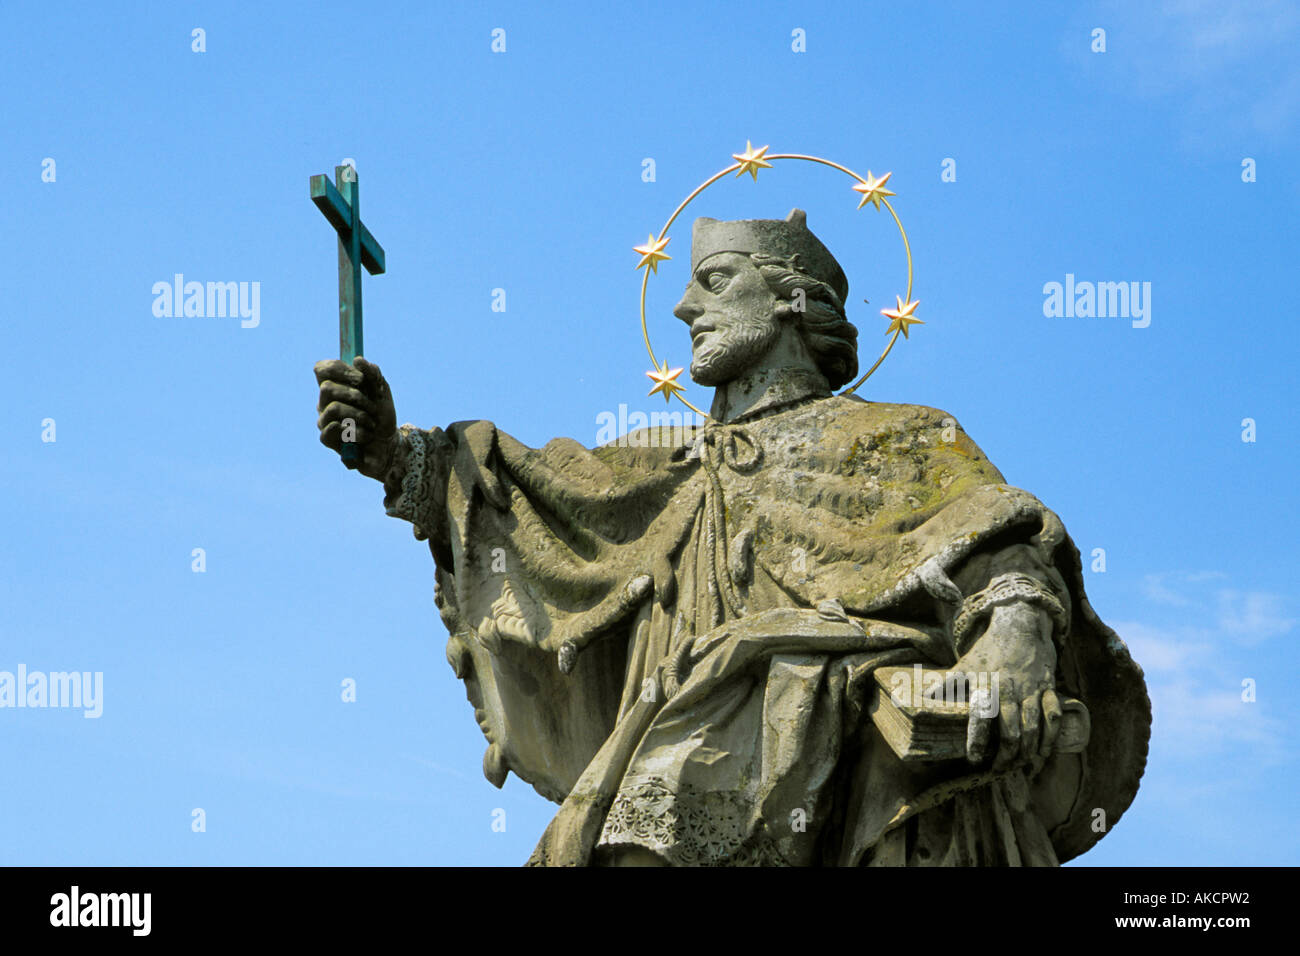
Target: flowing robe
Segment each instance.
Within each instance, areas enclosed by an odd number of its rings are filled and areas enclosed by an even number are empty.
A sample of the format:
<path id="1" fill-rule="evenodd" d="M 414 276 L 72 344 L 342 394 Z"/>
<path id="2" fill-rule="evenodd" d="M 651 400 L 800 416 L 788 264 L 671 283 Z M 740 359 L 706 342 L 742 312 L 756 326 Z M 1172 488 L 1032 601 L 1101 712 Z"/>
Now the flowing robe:
<path id="1" fill-rule="evenodd" d="M 499 787 L 511 771 L 561 806 L 529 863 L 585 866 L 608 848 L 641 847 L 682 865 L 1054 865 L 1089 849 L 1131 804 L 1145 761 L 1151 711 L 1142 675 L 1122 641 L 1095 616 L 1084 595 L 1079 556 L 1058 518 L 1030 494 L 1010 486 L 950 416 L 936 409 L 825 395 L 762 408 L 730 424 L 711 423 L 685 444 L 667 428 L 644 430 L 592 450 L 566 438 L 530 449 L 484 420 L 425 431 L 404 426 L 405 466 L 386 481 L 388 513 L 410 521 L 435 557 L 438 605 L 450 635 L 447 654 L 489 742 L 483 771 Z M 1093 730 L 1086 750 L 993 773 L 959 761 L 915 766 L 893 755 L 869 717 L 874 669 L 887 664 L 951 666 L 958 656 L 951 625 L 961 600 L 1007 569 L 1032 575 L 1057 597 L 1066 615 L 1056 626 L 1058 689 L 1086 702 Z"/>

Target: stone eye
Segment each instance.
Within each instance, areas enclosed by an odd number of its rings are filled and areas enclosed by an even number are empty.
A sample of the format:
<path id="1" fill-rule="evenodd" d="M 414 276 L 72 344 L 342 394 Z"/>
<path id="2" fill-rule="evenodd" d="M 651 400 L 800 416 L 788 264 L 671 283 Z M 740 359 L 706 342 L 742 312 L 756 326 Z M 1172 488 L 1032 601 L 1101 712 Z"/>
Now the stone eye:
<path id="1" fill-rule="evenodd" d="M 715 271 L 709 273 L 705 278 L 706 286 L 714 293 L 720 292 L 726 285 L 729 277 L 723 272 Z"/>

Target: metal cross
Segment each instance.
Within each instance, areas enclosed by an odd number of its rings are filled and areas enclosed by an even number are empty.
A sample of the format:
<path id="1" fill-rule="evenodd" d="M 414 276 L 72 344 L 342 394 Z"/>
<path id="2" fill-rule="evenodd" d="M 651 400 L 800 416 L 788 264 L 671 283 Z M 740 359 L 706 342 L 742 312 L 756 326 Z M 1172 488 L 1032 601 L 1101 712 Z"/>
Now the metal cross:
<path id="1" fill-rule="evenodd" d="M 339 302 L 339 333 L 340 359 L 349 363 L 363 351 L 361 267 L 374 275 L 385 273 L 385 252 L 360 220 L 359 187 L 356 170 L 350 164 L 335 167 L 335 187 L 324 173 L 310 177 L 310 192 L 312 200 L 338 233 Z M 344 442 L 342 449 L 343 461 L 355 461 L 360 456 L 356 443 Z"/>

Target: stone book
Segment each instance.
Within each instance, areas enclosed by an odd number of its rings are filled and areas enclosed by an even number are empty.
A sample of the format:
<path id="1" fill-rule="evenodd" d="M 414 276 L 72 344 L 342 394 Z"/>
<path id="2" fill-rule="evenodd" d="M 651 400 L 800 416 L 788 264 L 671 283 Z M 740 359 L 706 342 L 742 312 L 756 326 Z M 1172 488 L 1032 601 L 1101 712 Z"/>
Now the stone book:
<path id="1" fill-rule="evenodd" d="M 943 693 L 931 696 L 921 692 L 920 681 L 915 680 L 913 668 L 901 666 L 880 667 L 875 671 L 876 691 L 870 711 L 873 722 L 893 751 L 901 760 L 930 762 L 963 758 L 966 752 L 970 704 L 963 694 L 957 695 L 960 699 L 946 699 Z M 1086 749 L 1090 735 L 1090 720 L 1086 706 L 1076 699 L 1062 696 L 1060 700 L 1062 709 L 1061 725 L 1054 751 L 1061 753 L 1077 753 Z M 940 680 L 932 682 L 942 687 L 952 687 L 951 683 L 942 681 L 948 672 L 929 670 L 928 675 L 938 675 Z"/>

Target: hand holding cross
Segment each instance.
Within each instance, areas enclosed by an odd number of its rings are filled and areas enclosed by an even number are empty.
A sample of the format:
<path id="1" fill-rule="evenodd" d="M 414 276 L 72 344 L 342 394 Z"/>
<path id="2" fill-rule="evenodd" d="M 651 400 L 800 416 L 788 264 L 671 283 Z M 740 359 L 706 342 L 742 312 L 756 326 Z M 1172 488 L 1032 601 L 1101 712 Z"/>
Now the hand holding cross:
<path id="1" fill-rule="evenodd" d="M 359 203 L 359 184 L 356 169 L 349 164 L 335 168 L 336 188 L 323 173 L 310 178 L 310 197 L 338 233 L 340 360 L 350 366 L 362 352 L 362 292 L 361 269 L 363 265 L 373 275 L 385 273 L 385 252 L 361 221 Z M 361 457 L 359 442 L 343 441 L 340 454 L 349 467 L 357 467 Z"/>

